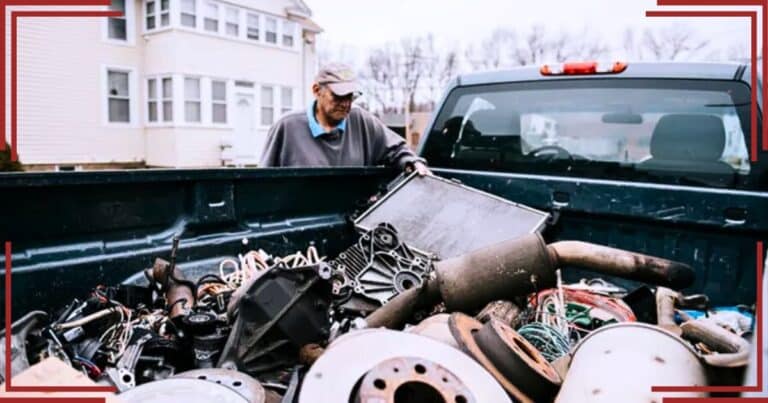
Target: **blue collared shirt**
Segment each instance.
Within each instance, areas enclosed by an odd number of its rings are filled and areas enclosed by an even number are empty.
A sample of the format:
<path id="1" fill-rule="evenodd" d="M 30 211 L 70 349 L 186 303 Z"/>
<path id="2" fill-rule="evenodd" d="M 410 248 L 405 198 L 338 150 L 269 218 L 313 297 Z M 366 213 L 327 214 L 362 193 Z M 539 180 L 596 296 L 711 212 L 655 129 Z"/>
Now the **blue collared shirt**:
<path id="1" fill-rule="evenodd" d="M 312 101 L 307 109 L 307 117 L 309 125 L 310 130 L 312 134 L 313 138 L 318 138 L 324 134 L 328 133 L 317 121 L 314 113 L 316 105 L 316 101 Z M 340 134 L 344 133 L 346 130 L 346 118 L 337 125 L 335 129 L 339 130 Z"/>

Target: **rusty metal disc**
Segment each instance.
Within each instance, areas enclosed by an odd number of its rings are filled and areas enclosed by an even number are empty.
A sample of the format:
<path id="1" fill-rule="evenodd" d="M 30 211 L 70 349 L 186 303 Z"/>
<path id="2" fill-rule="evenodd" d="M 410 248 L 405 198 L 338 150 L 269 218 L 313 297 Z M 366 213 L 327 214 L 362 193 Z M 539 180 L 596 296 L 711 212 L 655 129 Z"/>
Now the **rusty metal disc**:
<path id="1" fill-rule="evenodd" d="M 498 383 L 481 365 L 459 350 L 429 338 L 405 332 L 382 329 L 365 329 L 347 333 L 334 341 L 311 367 L 304 377 L 298 403 L 334 403 L 354 401 L 359 383 L 371 369 L 393 358 L 413 357 L 430 361 L 453 372 L 472 393 L 476 402 L 510 403 L 510 399 L 505 391 Z"/>
<path id="2" fill-rule="evenodd" d="M 232 370 L 217 368 L 209 368 L 205 369 L 200 369 L 192 370 L 180 373 L 171 378 L 197 379 L 224 386 L 236 392 L 243 397 L 250 403 L 265 403 L 266 400 L 264 387 L 254 378 L 244 373 Z"/>
<path id="3" fill-rule="evenodd" d="M 497 320 L 490 320 L 474 336 L 475 340 L 482 351 L 503 375 L 515 384 L 527 395 L 536 401 L 552 401 L 556 395 L 562 382 L 561 378 L 554 369 L 538 350 L 509 326 Z"/>
<path id="4" fill-rule="evenodd" d="M 476 399 L 467 386 L 452 372 L 440 365 L 426 359 L 410 357 L 401 357 L 384 361 L 370 370 L 361 382 L 358 390 L 356 403 L 396 403 L 404 400 L 416 402 L 433 403 L 477 403 Z"/>
<path id="5" fill-rule="evenodd" d="M 474 318 L 462 313 L 452 313 L 449 319 L 449 326 L 452 334 L 459 345 L 460 349 L 472 357 L 486 369 L 506 391 L 506 392 L 516 400 L 522 403 L 531 403 L 535 402 L 531 398 L 521 391 L 521 389 L 504 376 L 499 370 L 483 352 L 478 345 L 475 339 L 474 335 L 482 329 L 483 324 Z"/>
<path id="6" fill-rule="evenodd" d="M 118 398 L 123 402 L 130 403 L 164 403 L 173 402 L 196 403 L 248 403 L 247 399 L 232 389 L 224 386 L 202 380 L 185 378 L 169 378 L 162 380 L 147 383 L 121 393 Z"/>

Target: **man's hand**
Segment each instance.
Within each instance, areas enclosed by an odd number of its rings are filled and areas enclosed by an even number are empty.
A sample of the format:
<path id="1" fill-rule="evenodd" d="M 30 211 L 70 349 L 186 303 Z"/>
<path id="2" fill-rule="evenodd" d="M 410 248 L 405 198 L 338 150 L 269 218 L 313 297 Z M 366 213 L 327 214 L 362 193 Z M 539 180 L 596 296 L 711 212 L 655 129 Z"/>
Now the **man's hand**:
<path id="1" fill-rule="evenodd" d="M 433 175 L 432 173 L 424 163 L 420 161 L 415 161 L 414 163 L 406 165 L 405 170 L 406 173 L 411 173 L 415 170 L 419 176 L 425 176 L 429 175 L 429 176 Z"/>

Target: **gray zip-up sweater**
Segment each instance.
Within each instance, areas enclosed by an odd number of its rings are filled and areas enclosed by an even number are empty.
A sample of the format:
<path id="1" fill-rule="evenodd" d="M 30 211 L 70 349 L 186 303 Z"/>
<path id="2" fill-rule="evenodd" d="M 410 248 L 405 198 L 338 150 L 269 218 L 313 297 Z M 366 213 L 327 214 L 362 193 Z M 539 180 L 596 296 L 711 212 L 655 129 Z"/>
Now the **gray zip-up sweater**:
<path id="1" fill-rule="evenodd" d="M 346 120 L 346 129 L 342 132 L 336 130 L 313 138 L 309 124 L 307 112 L 297 112 L 286 115 L 271 127 L 260 163 L 261 167 L 319 167 L 387 165 L 402 170 L 407 164 L 424 160 L 416 156 L 407 146 L 402 138 L 384 125 L 381 121 L 365 110 L 353 106 Z"/>

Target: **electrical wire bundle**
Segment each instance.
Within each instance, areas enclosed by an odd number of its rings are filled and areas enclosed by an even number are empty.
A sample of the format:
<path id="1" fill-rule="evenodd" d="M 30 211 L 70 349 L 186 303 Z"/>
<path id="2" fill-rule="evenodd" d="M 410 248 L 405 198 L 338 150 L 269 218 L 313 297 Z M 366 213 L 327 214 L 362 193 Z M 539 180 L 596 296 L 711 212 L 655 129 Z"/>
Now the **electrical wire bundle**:
<path id="1" fill-rule="evenodd" d="M 546 360 L 551 362 L 569 353 L 571 345 L 571 341 L 556 328 L 544 323 L 535 322 L 524 326 L 518 329 L 518 333 L 540 351 Z"/>
<path id="2" fill-rule="evenodd" d="M 590 290 L 581 283 L 573 287 L 562 285 L 559 269 L 557 275 L 557 287 L 541 291 L 530 296 L 526 324 L 518 330 L 520 334 L 539 349 L 549 361 L 568 353 L 569 348 L 590 332 L 602 326 L 612 323 L 637 321 L 635 314 L 627 304 L 621 299 Z"/>
<path id="3" fill-rule="evenodd" d="M 219 275 L 205 275 L 198 280 L 197 289 L 197 298 L 204 304 L 217 295 L 222 293 L 234 291 L 250 280 L 271 268 L 277 266 L 288 268 L 294 268 L 312 265 L 325 261 L 326 257 L 320 257 L 317 249 L 313 246 L 309 246 L 305 254 L 299 251 L 287 256 L 274 258 L 261 249 L 257 251 L 250 251 L 245 254 L 240 254 L 237 259 L 223 259 L 219 265 Z"/>

